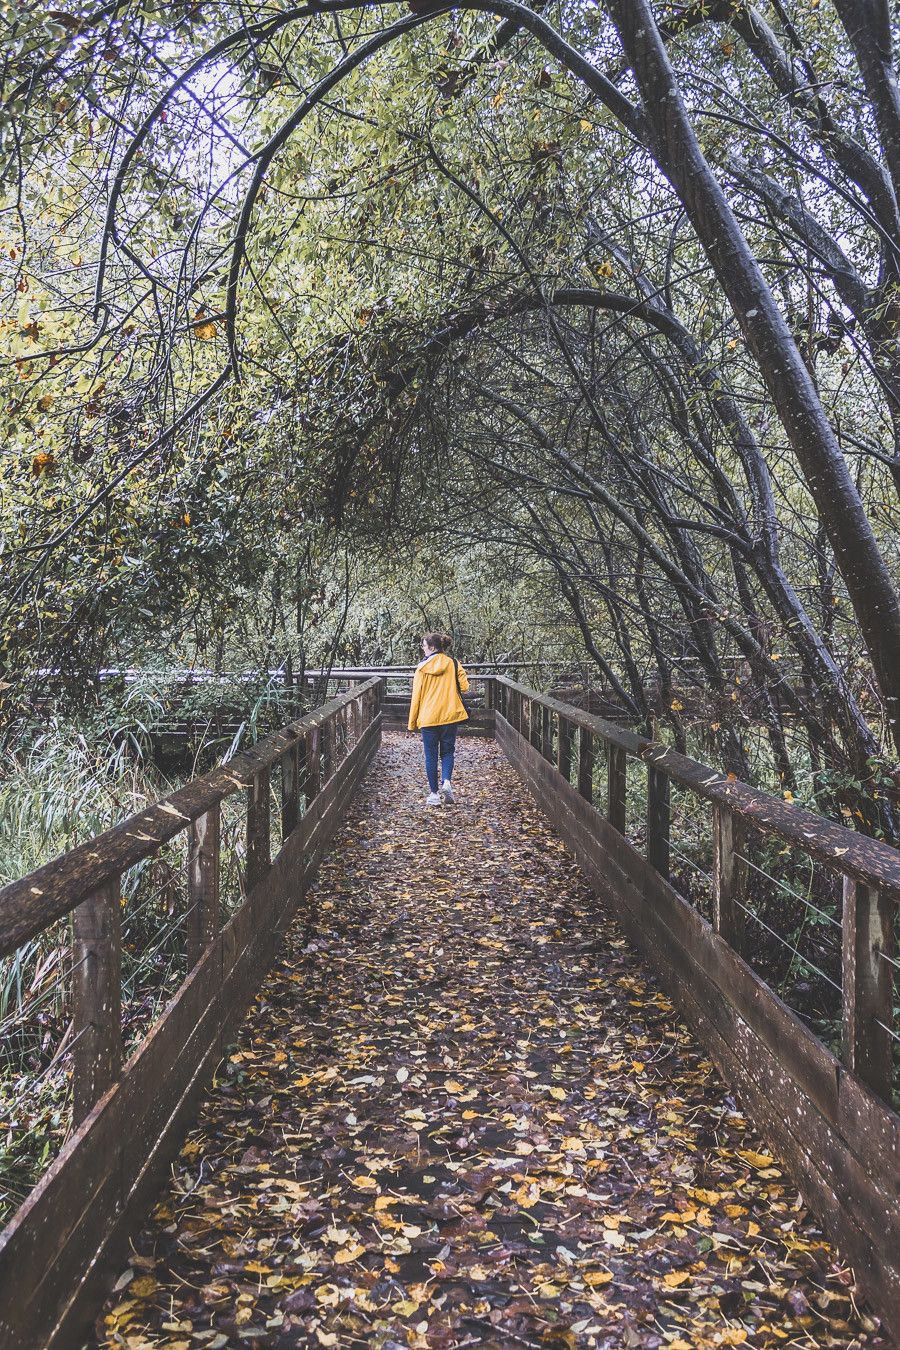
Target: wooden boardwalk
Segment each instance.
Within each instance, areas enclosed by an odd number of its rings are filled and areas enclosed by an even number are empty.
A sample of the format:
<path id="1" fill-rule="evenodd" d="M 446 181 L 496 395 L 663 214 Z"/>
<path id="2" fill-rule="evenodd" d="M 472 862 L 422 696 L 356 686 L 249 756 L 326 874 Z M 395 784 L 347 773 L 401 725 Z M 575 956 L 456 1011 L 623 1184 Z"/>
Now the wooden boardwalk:
<path id="1" fill-rule="evenodd" d="M 466 740 L 458 751 L 458 805 L 427 810 L 419 747 L 411 737 L 387 734 L 373 769 L 353 800 L 308 899 L 220 1069 L 156 1208 L 95 1327 L 99 1345 L 223 1348 L 227 1346 L 544 1347 L 886 1346 L 854 1294 L 852 1275 L 826 1243 L 781 1166 L 742 1116 L 704 1052 L 619 930 L 493 741 Z"/>

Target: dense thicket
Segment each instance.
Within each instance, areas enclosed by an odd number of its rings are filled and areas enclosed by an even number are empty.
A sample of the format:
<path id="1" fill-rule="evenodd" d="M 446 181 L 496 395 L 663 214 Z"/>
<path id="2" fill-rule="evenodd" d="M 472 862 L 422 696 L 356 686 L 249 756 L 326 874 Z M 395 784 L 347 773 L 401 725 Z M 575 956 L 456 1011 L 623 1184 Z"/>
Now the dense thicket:
<path id="1" fill-rule="evenodd" d="M 450 621 L 482 652 L 586 659 L 637 722 L 662 716 L 680 744 L 692 716 L 729 769 L 813 786 L 822 807 L 864 814 L 866 828 L 893 830 L 890 807 L 871 792 L 900 743 L 900 606 L 897 598 L 900 468 L 900 108 L 887 0 L 783 0 L 655 5 L 639 0 L 523 6 L 508 0 L 400 6 L 328 1 L 305 6 L 213 4 L 10 7 L 2 80 L 4 301 L 2 393 L 10 431 L 0 481 L 4 581 L 2 637 L 13 689 L 40 667 L 77 678 L 105 662 L 136 662 L 163 651 L 206 662 L 403 658 L 417 623 Z"/>

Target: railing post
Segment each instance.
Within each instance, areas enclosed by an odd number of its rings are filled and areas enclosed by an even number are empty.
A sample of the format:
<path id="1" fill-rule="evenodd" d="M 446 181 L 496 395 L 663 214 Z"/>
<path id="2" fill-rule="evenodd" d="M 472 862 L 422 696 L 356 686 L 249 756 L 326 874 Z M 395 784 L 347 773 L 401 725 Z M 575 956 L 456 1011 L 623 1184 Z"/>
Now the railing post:
<path id="1" fill-rule="evenodd" d="M 329 716 L 321 726 L 322 772 L 322 779 L 323 785 L 327 783 L 331 776 L 334 768 L 335 751 L 335 732 L 334 719 Z"/>
<path id="2" fill-rule="evenodd" d="M 300 803 L 302 799 L 304 811 L 309 800 L 307 758 L 307 738 L 305 734 L 301 734 L 298 738 L 295 749 L 297 769 L 298 817 L 300 813 Z"/>
<path id="3" fill-rule="evenodd" d="M 91 1111 L 96 1103 L 120 1075 L 122 1059 L 121 1014 L 121 962 L 120 879 L 114 876 L 73 909 L 72 926 L 73 975 L 72 979 L 73 1081 L 73 1125 L 77 1127 Z"/>
<path id="4" fill-rule="evenodd" d="M 892 1062 L 893 990 L 892 967 L 882 956 L 892 957 L 894 944 L 892 900 L 876 889 L 845 876 L 843 884 L 842 1019 L 843 1061 L 872 1091 L 890 1103 L 892 1099 Z"/>
<path id="5" fill-rule="evenodd" d="M 713 926 L 735 951 L 741 952 L 744 940 L 744 904 L 746 893 L 747 869 L 741 854 L 746 845 L 746 836 L 742 820 L 726 804 L 717 801 L 713 802 Z"/>
<path id="6" fill-rule="evenodd" d="M 485 711 L 491 711 L 496 709 L 497 703 L 494 677 L 490 676 L 484 678 L 483 682 L 484 694 L 484 703 Z"/>
<path id="7" fill-rule="evenodd" d="M 553 758 L 552 744 L 553 720 L 552 710 L 545 705 L 542 705 L 542 737 L 541 752 L 544 758 L 552 762 Z"/>
<path id="8" fill-rule="evenodd" d="M 256 771 L 247 792 L 246 851 L 246 890 L 248 894 L 264 877 L 270 866 L 270 771 L 266 767 Z"/>
<path id="9" fill-rule="evenodd" d="M 594 751 L 593 736 L 591 731 L 584 727 L 579 727 L 578 791 L 583 798 L 589 802 L 593 803 L 593 785 Z"/>
<path id="10" fill-rule="evenodd" d="M 572 732 L 572 724 L 561 714 L 558 719 L 557 766 L 561 774 L 568 782 L 571 778 L 572 754 L 573 743 Z"/>
<path id="11" fill-rule="evenodd" d="M 186 939 L 188 969 L 192 968 L 215 938 L 218 930 L 219 904 L 220 805 L 216 805 L 191 823 L 189 838 L 188 873 L 188 910 Z"/>
<path id="12" fill-rule="evenodd" d="M 647 824 L 647 860 L 662 877 L 669 879 L 670 811 L 670 781 L 666 773 L 660 768 L 648 763 Z"/>
<path id="13" fill-rule="evenodd" d="M 307 805 L 319 795 L 321 785 L 320 734 L 320 726 L 309 728 L 306 734 L 306 763 Z"/>
<path id="14" fill-rule="evenodd" d="M 299 819 L 299 740 L 282 756 L 281 797 L 281 816 L 282 840 L 284 841 L 296 827 Z"/>
<path id="15" fill-rule="evenodd" d="M 607 746 L 607 819 L 615 829 L 624 835 L 626 827 L 626 751 L 621 747 L 608 741 Z"/>

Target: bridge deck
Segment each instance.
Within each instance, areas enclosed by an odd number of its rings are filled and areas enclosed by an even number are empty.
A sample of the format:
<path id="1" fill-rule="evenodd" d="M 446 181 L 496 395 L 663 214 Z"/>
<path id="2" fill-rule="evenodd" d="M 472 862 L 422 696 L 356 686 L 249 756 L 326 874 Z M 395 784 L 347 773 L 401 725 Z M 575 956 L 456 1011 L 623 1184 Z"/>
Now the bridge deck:
<path id="1" fill-rule="evenodd" d="M 416 742 L 391 734 L 343 824 L 311 898 L 318 909 L 311 929 L 298 919 L 176 1164 L 174 1176 L 97 1326 L 100 1344 L 188 1346 L 647 1346 L 885 1346 L 852 1299 L 852 1282 L 648 971 L 631 952 L 493 743 L 467 740 L 459 749 L 459 805 L 428 810 Z"/>

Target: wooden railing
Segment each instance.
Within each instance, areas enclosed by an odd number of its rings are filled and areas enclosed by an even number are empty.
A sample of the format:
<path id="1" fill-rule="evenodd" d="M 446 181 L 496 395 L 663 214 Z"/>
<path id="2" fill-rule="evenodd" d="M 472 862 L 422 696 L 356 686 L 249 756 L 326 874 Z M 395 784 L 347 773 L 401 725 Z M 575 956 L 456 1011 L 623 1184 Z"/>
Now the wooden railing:
<path id="1" fill-rule="evenodd" d="M 119 825 L 0 890 L 0 955 L 7 955 L 66 915 L 71 915 L 73 1132 L 56 1159 L 0 1237 L 0 1346 L 17 1348 L 79 1344 L 78 1333 L 126 1248 L 127 1237 L 153 1199 L 163 1171 L 190 1124 L 199 1096 L 276 953 L 279 939 L 315 873 L 354 788 L 371 761 L 380 740 L 383 681 L 372 677 Z M 181 925 L 189 972 L 160 1017 L 123 1065 L 121 989 L 121 877 L 182 834 L 187 836 L 187 902 Z M 223 804 L 240 793 L 245 801 L 240 905 L 220 928 L 220 827 Z M 276 770 L 281 785 L 278 821 L 272 819 L 270 775 Z M 282 844 L 273 858 L 271 841 L 275 824 Z"/>
<path id="2" fill-rule="evenodd" d="M 762 1130 L 787 1160 L 801 1189 L 848 1258 L 894 1336 L 900 1337 L 900 1119 L 892 1108 L 892 1084 L 898 1037 L 894 1005 L 896 909 L 900 898 L 900 851 L 747 785 L 657 743 L 499 676 L 494 691 L 496 738 L 637 946 L 645 953 Z M 840 1009 L 843 1044 L 838 1058 L 751 968 L 756 940 L 748 928 L 755 914 L 748 902 L 749 836 L 775 838 L 813 858 L 842 878 Z M 672 885 L 670 822 L 672 785 L 711 805 L 712 902 L 709 920 Z M 645 816 L 633 835 L 643 841 L 641 850 L 625 834 L 628 763 L 640 765 Z"/>

